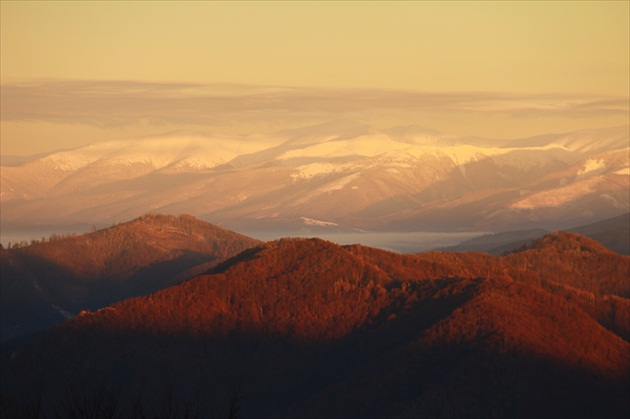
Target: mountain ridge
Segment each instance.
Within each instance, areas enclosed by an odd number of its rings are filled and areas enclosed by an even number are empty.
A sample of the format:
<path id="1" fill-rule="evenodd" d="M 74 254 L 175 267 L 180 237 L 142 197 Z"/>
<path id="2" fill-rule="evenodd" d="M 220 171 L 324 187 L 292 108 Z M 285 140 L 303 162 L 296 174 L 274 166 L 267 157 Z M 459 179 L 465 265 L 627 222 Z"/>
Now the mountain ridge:
<path id="1" fill-rule="evenodd" d="M 190 278 L 210 268 L 221 261 L 261 242 L 215 226 L 186 215 L 177 216 L 154 214 L 146 214 L 140 218 L 79 236 L 64 237 L 57 234 L 45 241 L 34 241 L 31 245 L 23 247 L 14 246 L 2 252 L 2 341 L 18 334 L 36 331 L 83 309 L 95 309 L 132 296 L 141 295 Z M 30 312 L 45 312 L 49 314 L 51 305 L 57 313 L 46 321 L 41 319 L 29 320 Z M 23 301 L 36 301 L 35 308 Z"/>
<path id="2" fill-rule="evenodd" d="M 421 128 L 376 129 L 351 119 L 264 135 L 225 136 L 184 133 L 105 142 L 66 152 L 55 153 L 19 166 L 2 166 L 2 224 L 24 224 L 35 218 L 45 223 L 101 223 L 112 218 L 130 219 L 150 210 L 169 213 L 189 213 L 236 230 L 248 227 L 266 228 L 271 224 L 293 226 L 302 217 L 333 222 L 347 229 L 388 230 L 421 230 L 432 224 L 442 228 L 497 231 L 505 227 L 528 228 L 537 223 L 557 229 L 627 212 L 630 207 L 627 127 L 582 131 L 523 140 L 488 140 L 434 133 Z M 439 220 L 440 214 L 455 222 L 450 225 Z"/>
<path id="3" fill-rule="evenodd" d="M 507 231 L 480 236 L 462 242 L 456 245 L 438 249 L 446 251 L 476 251 L 487 252 L 491 254 L 498 255 L 513 251 L 524 246 L 529 246 L 534 241 L 551 232 L 544 229 L 532 229 L 528 230 Z M 630 255 L 630 212 L 616 217 L 604 219 L 591 224 L 568 228 L 565 231 L 581 234 L 595 240 L 609 249 L 624 255 Z"/>

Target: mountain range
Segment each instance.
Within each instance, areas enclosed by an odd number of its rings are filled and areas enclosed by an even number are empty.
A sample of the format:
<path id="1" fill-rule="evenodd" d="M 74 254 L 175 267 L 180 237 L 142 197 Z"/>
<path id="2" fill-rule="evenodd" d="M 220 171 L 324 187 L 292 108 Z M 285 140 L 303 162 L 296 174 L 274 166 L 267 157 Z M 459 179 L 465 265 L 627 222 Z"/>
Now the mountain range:
<path id="1" fill-rule="evenodd" d="M 4 342 L 20 336 L 27 336 L 62 322 L 85 309 L 95 310 L 130 297 L 142 295 L 182 282 L 208 270 L 225 260 L 262 242 L 202 221 L 188 215 L 175 216 L 150 213 L 131 221 L 82 235 L 70 234 L 54 234 L 49 237 L 13 245 L 8 249 L 0 251 L 0 303 L 0 341 Z M 550 232 L 543 229 L 510 231 L 480 236 L 440 250 L 451 252 L 474 251 L 500 255 L 524 248 Z M 592 238 L 616 252 L 627 255 L 630 238 L 630 213 L 570 230 Z"/>
<path id="2" fill-rule="evenodd" d="M 495 231 L 538 227 L 556 230 L 626 213 L 630 208 L 629 126 L 546 135 L 518 140 L 501 140 L 449 135 L 414 126 L 379 129 L 354 120 L 344 120 L 268 134 L 236 136 L 176 132 L 157 136 L 97 143 L 81 148 L 21 160 L 3 156 L 1 191 L 2 226 L 14 228 L 34 225 L 105 224 L 132 219 L 146 212 L 186 213 L 237 231 L 280 229 L 290 231 L 306 225 L 344 230 L 431 231 Z"/>
<path id="3" fill-rule="evenodd" d="M 359 245 L 342 246 L 319 239 L 287 238 L 264 243 L 247 239 L 186 216 L 174 217 L 154 214 L 102 231 L 4 251 L 3 258 L 76 252 L 89 241 L 94 251 L 75 258 L 57 257 L 54 262 L 66 261 L 66 270 L 85 282 L 94 282 L 108 256 L 106 249 L 112 235 L 124 236 L 128 255 L 116 255 L 122 261 L 116 279 L 99 279 L 117 293 L 122 282 L 137 282 L 144 294 L 96 309 L 89 309 L 36 337 L 3 346 L 1 383 L 3 416 L 83 416 L 87 413 L 111 417 L 245 416 L 258 417 L 627 417 L 630 412 L 627 396 L 630 389 L 630 257 L 614 253 L 593 240 L 571 232 L 549 233 L 513 253 L 500 256 L 471 252 L 454 253 L 437 251 L 405 255 Z M 183 247 L 189 236 L 199 238 L 185 248 L 194 255 L 192 262 L 180 263 L 170 249 Z M 70 295 L 90 295 L 90 286 Z M 149 246 L 132 245 L 134 235 Z M 223 251 L 202 252 L 206 245 Z M 169 262 L 180 268 L 168 272 Z M 160 275 L 166 268 L 170 281 Z"/>
<path id="4" fill-rule="evenodd" d="M 456 245 L 439 249 L 446 251 L 478 251 L 498 255 L 506 253 L 528 245 L 550 232 L 544 229 L 537 228 L 528 230 L 507 231 L 479 236 L 462 242 Z M 589 224 L 566 229 L 566 231 L 578 233 L 591 238 L 608 248 L 620 254 L 630 255 L 630 212 L 619 216 Z"/>

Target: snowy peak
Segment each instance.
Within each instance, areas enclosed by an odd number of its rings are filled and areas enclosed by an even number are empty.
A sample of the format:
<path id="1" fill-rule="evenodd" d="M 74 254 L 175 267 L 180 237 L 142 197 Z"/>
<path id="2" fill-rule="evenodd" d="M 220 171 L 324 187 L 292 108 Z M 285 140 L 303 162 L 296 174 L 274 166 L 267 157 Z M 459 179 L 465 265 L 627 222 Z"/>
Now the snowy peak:
<path id="1" fill-rule="evenodd" d="M 512 229 L 538 225 L 540 220 L 564 220 L 575 224 L 616 215 L 630 207 L 628 188 L 630 170 L 627 127 L 549 135 L 520 140 L 493 140 L 443 134 L 417 126 L 377 129 L 355 120 L 342 120 L 270 134 L 239 136 L 178 132 L 149 137 L 103 142 L 73 150 L 54 153 L 16 166 L 2 168 L 2 221 L 25 223 L 35 218 L 50 223 L 80 220 L 87 223 L 108 222 L 112 217 L 131 218 L 149 211 L 192 214 L 234 229 L 264 223 L 271 227 L 296 220 L 335 223 L 341 228 L 364 229 L 379 228 Z"/>
<path id="2" fill-rule="evenodd" d="M 112 141 L 97 143 L 70 151 L 55 153 L 40 160 L 52 163 L 56 169 L 67 171 L 75 171 L 83 169 L 90 165 L 107 166 L 122 166 L 145 165 L 157 170 L 169 167 L 196 169 L 200 170 L 213 168 L 226 163 L 242 154 L 252 153 L 264 149 L 268 144 L 257 137 L 213 136 L 199 134 L 181 133 L 169 133 L 171 134 L 133 139 Z"/>
<path id="3" fill-rule="evenodd" d="M 246 136 L 210 135 L 196 133 L 178 132 L 148 137 L 97 143 L 73 150 L 54 153 L 26 164 L 46 163 L 61 171 L 76 171 L 91 165 L 108 166 L 120 166 L 145 165 L 157 170 L 169 167 L 174 168 L 209 169 L 240 159 L 247 163 L 247 156 L 259 154 L 267 160 L 275 160 L 286 163 L 292 159 L 308 159 L 371 158 L 381 156 L 397 156 L 418 157 L 428 154 L 448 155 L 457 164 L 463 164 L 484 157 L 506 154 L 519 150 L 543 150 L 559 149 L 588 155 L 604 151 L 626 148 L 629 144 L 628 126 L 598 130 L 585 130 L 567 134 L 554 134 L 518 140 L 493 140 L 447 135 L 416 126 L 398 127 L 379 131 L 363 123 L 352 120 L 340 120 L 324 124 L 279 132 L 271 135 Z"/>
<path id="4" fill-rule="evenodd" d="M 596 129 L 583 130 L 562 134 L 552 134 L 544 135 L 522 139 L 505 141 L 502 147 L 511 148 L 527 148 L 536 147 L 540 148 L 559 147 L 575 152 L 592 154 L 610 150 L 619 150 L 630 146 L 630 126 L 626 125 L 625 126 Z"/>
<path id="5" fill-rule="evenodd" d="M 122 140 L 97 143 L 71 151 L 52 154 L 42 160 L 52 162 L 58 170 L 73 171 L 82 169 L 90 165 L 112 166 L 117 165 L 130 166 L 136 164 L 142 164 L 149 165 L 156 169 L 159 169 L 186 158 L 203 149 L 205 144 L 208 140 L 200 137 L 184 136 L 163 136 L 129 140 Z M 212 160 L 215 160 L 221 156 L 218 154 L 206 164 L 212 164 Z"/>
<path id="6" fill-rule="evenodd" d="M 626 148 L 630 146 L 629 140 L 630 132 L 630 126 L 623 126 L 597 130 L 584 130 L 566 134 L 555 142 L 566 148 L 574 151 L 578 151 L 582 153 L 593 153 Z"/>

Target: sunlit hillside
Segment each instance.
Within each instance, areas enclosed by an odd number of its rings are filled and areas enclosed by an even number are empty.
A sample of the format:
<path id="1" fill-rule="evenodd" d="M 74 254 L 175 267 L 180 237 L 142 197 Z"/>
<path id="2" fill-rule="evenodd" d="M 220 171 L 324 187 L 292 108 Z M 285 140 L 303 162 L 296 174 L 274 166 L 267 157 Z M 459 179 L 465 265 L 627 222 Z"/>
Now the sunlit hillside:
<path id="1" fill-rule="evenodd" d="M 560 232 L 537 241 L 531 248 L 501 257 L 484 254 L 433 252 L 405 256 L 359 245 L 343 247 L 317 239 L 285 239 L 256 246 L 186 282 L 94 312 L 86 312 L 33 343 L 6 353 L 3 359 L 3 394 L 14 408 L 29 408 L 25 395 L 40 391 L 46 409 L 71 401 L 75 390 L 94 398 L 99 384 L 121 397 L 116 400 L 116 411 L 129 413 L 135 399 L 145 412 L 160 410 L 165 396 L 177 401 L 181 413 L 195 402 L 207 412 L 218 405 L 224 413 L 235 399 L 243 416 L 338 417 L 440 416 L 625 417 L 628 413 L 627 396 L 630 367 L 628 336 L 630 258 L 613 253 L 588 238 Z M 70 387 L 64 391 L 53 384 L 61 377 Z"/>
<path id="2" fill-rule="evenodd" d="M 73 316 L 83 309 L 96 309 L 132 296 L 142 295 L 188 279 L 208 269 L 220 261 L 259 243 L 257 240 L 234 233 L 185 215 L 179 217 L 155 214 L 149 214 L 132 221 L 83 235 L 54 235 L 24 246 L 14 245 L 9 249 L 1 251 L 2 263 L 2 340 L 34 332 Z"/>

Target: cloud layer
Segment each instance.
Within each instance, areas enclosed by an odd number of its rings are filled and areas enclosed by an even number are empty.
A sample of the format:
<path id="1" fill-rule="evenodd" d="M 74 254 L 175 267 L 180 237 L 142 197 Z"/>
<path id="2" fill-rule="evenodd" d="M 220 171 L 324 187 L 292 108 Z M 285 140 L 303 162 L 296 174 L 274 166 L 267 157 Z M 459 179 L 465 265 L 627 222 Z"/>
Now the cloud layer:
<path id="1" fill-rule="evenodd" d="M 13 123 L 27 124 L 38 123 L 81 125 L 103 130 L 143 126 L 148 134 L 166 129 L 193 128 L 206 131 L 247 133 L 264 132 L 346 118 L 352 118 L 383 127 L 415 124 L 451 133 L 512 138 L 558 130 L 564 131 L 601 126 L 628 124 L 629 98 L 564 94 L 529 95 L 525 94 L 474 92 L 451 92 L 445 93 L 375 89 L 335 89 L 227 84 L 161 83 L 119 81 L 41 80 L 28 82 L 6 83 L 2 85 L 1 121 L 6 128 Z M 3 129 L 3 142 L 19 141 L 19 130 Z"/>
<path id="2" fill-rule="evenodd" d="M 468 92 L 443 93 L 373 89 L 327 89 L 217 84 L 150 83 L 126 81 L 42 81 L 27 83 L 2 84 L 2 121 L 40 121 L 91 124 L 103 127 L 135 124 L 141 121 L 152 123 L 180 123 L 212 126 L 225 124 L 238 119 L 293 118 L 305 117 L 326 118 L 345 116 L 368 116 L 372 113 L 399 112 L 405 114 L 417 112 L 491 114 L 522 118 L 535 117 L 595 118 L 604 115 L 627 115 L 629 110 L 628 98 L 613 98 L 597 96 L 555 95 L 538 95 Z"/>

